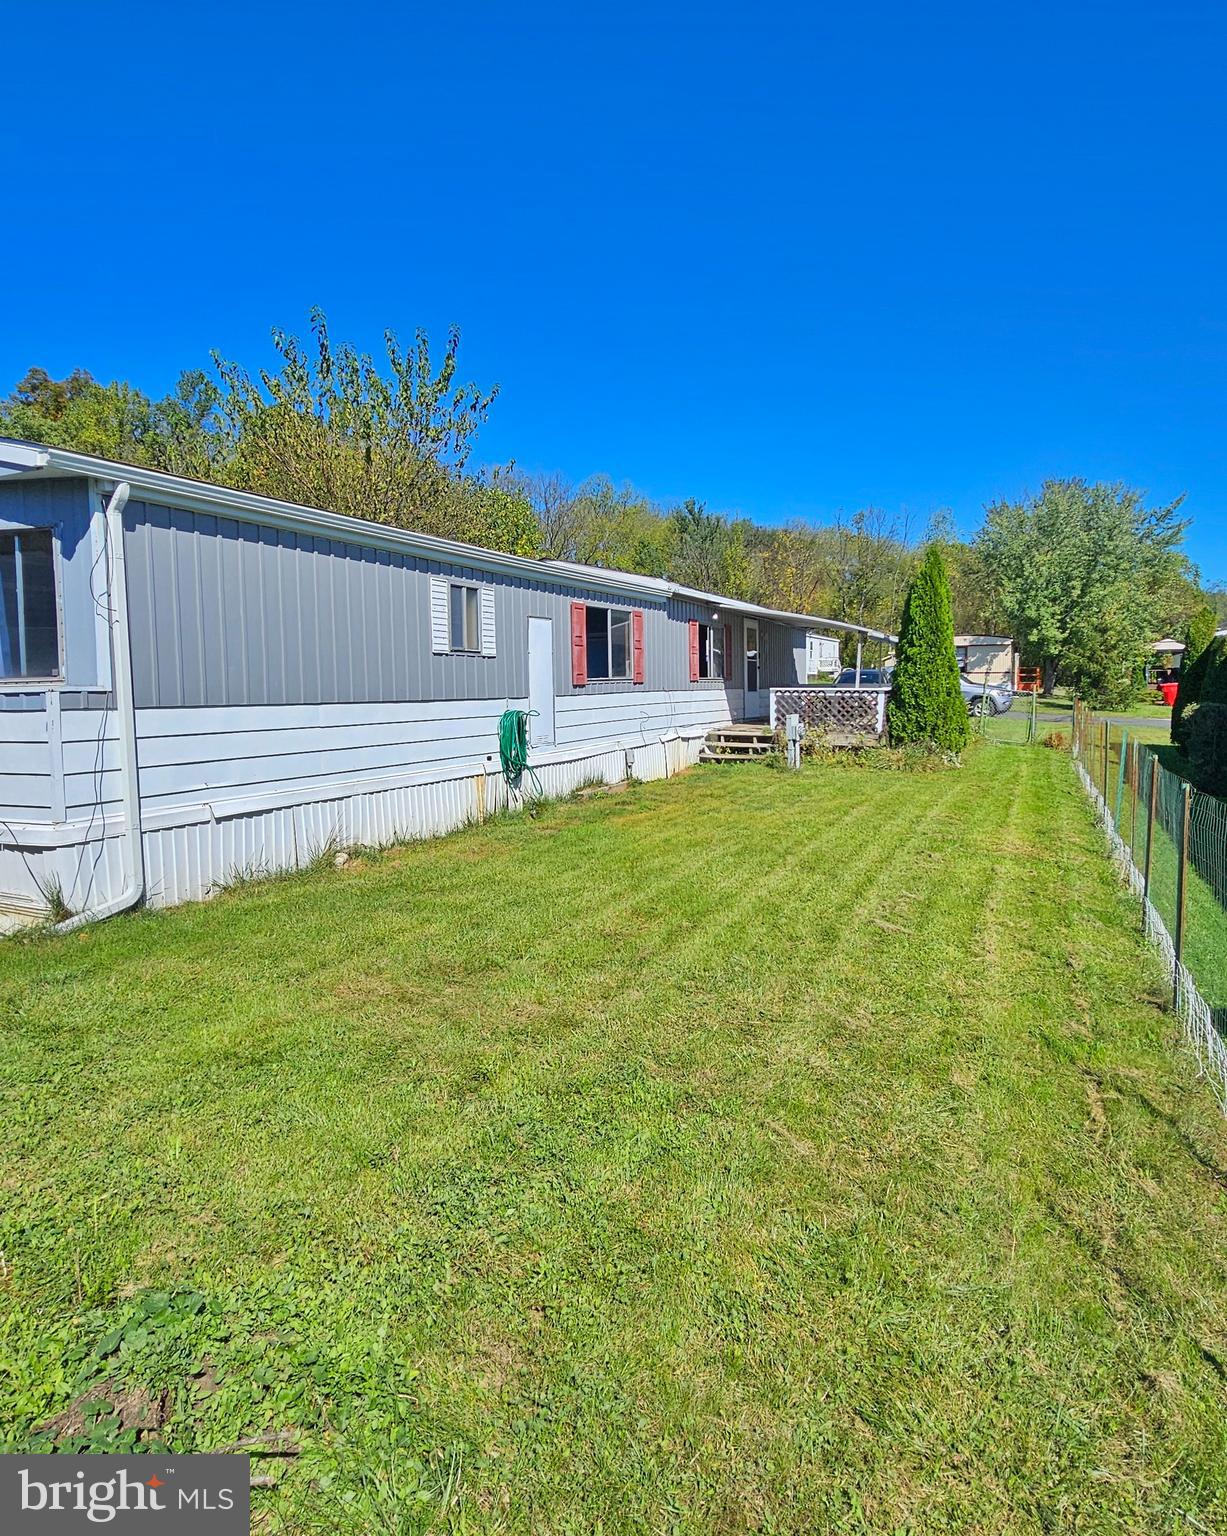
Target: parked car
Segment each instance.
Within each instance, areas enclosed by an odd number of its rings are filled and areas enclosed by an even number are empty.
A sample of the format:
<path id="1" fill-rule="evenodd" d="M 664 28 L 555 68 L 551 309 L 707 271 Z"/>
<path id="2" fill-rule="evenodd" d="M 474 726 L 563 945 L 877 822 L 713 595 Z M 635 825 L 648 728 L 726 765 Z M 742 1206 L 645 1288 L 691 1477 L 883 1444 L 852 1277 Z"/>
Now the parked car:
<path id="1" fill-rule="evenodd" d="M 861 669 L 860 680 L 862 686 L 889 686 L 893 670 L 889 668 L 874 668 L 866 667 Z M 854 667 L 843 668 L 835 680 L 834 686 L 851 687 L 856 685 L 856 672 Z"/>
<path id="2" fill-rule="evenodd" d="M 989 685 L 972 682 L 960 672 L 960 688 L 970 713 L 977 717 L 984 713 L 994 716 L 1008 712 L 1012 708 L 1014 693 L 1009 684 Z M 866 687 L 889 686 L 893 676 L 893 667 L 874 668 L 866 667 L 861 670 L 861 685 Z M 835 680 L 835 686 L 851 687 L 856 685 L 856 668 L 844 668 Z"/>
<path id="3" fill-rule="evenodd" d="M 983 713 L 994 716 L 1008 712 L 1012 707 L 1014 695 L 1013 690 L 1008 684 L 988 685 L 972 682 L 960 672 L 960 688 L 970 713 L 977 717 Z M 889 686 L 892 680 L 893 667 L 863 668 L 861 672 L 861 686 Z M 844 668 L 836 679 L 835 686 L 853 687 L 856 681 L 855 668 Z"/>
<path id="4" fill-rule="evenodd" d="M 1012 706 L 1014 695 L 1013 688 L 1009 684 L 989 685 L 971 682 L 964 674 L 960 673 L 960 688 L 970 713 L 977 717 L 986 713 L 993 716 L 1008 712 Z"/>

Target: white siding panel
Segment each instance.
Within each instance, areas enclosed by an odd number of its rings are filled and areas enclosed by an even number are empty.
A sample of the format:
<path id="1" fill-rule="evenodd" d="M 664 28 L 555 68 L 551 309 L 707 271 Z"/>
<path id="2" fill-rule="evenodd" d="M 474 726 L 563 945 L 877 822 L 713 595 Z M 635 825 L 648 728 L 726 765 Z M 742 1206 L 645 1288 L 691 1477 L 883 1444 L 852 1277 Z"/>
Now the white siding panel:
<path id="1" fill-rule="evenodd" d="M 64 801 L 66 815 L 70 818 L 83 812 L 88 813 L 92 811 L 107 813 L 120 805 L 122 795 L 121 772 L 117 768 L 97 772 L 64 774 Z"/>
<path id="2" fill-rule="evenodd" d="M 274 725 L 264 730 L 188 733 L 169 736 L 141 735 L 139 745 L 141 770 L 191 764 L 209 765 L 217 762 L 316 753 L 323 758 L 373 748 L 404 750 L 404 761 L 411 761 L 423 744 L 462 744 L 479 740 L 496 744 L 500 707 L 493 707 L 486 716 L 442 720 L 283 728 Z"/>
<path id="3" fill-rule="evenodd" d="M 51 797 L 51 773 L 37 774 L 18 774 L 5 771 L 0 776 L 0 796 L 2 800 L 2 814 L 23 817 L 32 812 L 49 813 Z"/>
<path id="4" fill-rule="evenodd" d="M 78 709 L 61 711 L 61 732 L 63 743 L 93 743 L 99 739 L 116 738 L 118 733 L 113 709 Z"/>
<path id="5" fill-rule="evenodd" d="M 5 742 L 0 748 L 3 773 L 7 775 L 32 774 L 41 776 L 49 773 L 49 744 L 45 737 L 39 742 Z"/>
<path id="6" fill-rule="evenodd" d="M 504 708 L 518 706 L 515 697 L 508 700 L 422 701 L 342 704 L 306 704 L 275 706 L 242 706 L 175 708 L 140 708 L 136 714 L 140 738 L 192 734 L 206 735 L 235 730 L 297 729 L 310 726 L 343 726 L 414 721 L 436 722 L 449 719 L 497 717 Z"/>
<path id="7" fill-rule="evenodd" d="M 46 743 L 48 739 L 47 716 L 46 711 L 29 709 L 0 710 L 0 752 L 7 752 L 8 746 L 26 743 Z"/>
<path id="8" fill-rule="evenodd" d="M 89 774 L 110 769 L 118 769 L 120 765 L 120 743 L 113 733 L 88 740 L 65 741 L 62 746 L 64 769 L 67 774 Z"/>
<path id="9" fill-rule="evenodd" d="M 148 901 L 155 906 L 202 898 L 237 877 L 298 867 L 326 848 L 430 837 L 450 831 L 523 797 L 507 789 L 499 770 L 494 732 L 503 704 L 467 704 L 138 710 Z M 729 697 L 721 690 L 697 694 L 617 693 L 560 698 L 558 746 L 535 756 L 534 765 L 545 795 L 559 797 L 594 779 L 617 782 L 629 772 L 642 779 L 667 776 L 696 761 L 706 728 L 730 718 Z M 21 848 L 0 845 L 0 907 L 39 904 L 41 880 L 58 879 L 74 911 L 115 896 L 122 883 L 118 816 L 119 774 L 113 763 L 114 715 L 84 711 L 63 716 L 73 722 L 72 769 L 66 777 L 67 822 L 40 835 L 68 839 L 68 846 L 40 846 L 38 830 L 25 833 Z M 101 731 L 103 765 L 94 772 L 83 761 Z"/>
<path id="10" fill-rule="evenodd" d="M 47 820 L 52 812 L 52 763 L 46 711 L 42 710 L 0 710 L 0 818 Z"/>
<path id="11" fill-rule="evenodd" d="M 584 696 L 574 695 L 559 699 L 557 706 L 557 740 L 560 745 L 602 741 L 612 738 L 630 741 L 656 739 L 670 732 L 701 733 L 717 725 L 726 724 L 740 715 L 740 694 L 730 690 L 708 690 L 697 692 L 638 694 L 613 693 Z"/>
<path id="12" fill-rule="evenodd" d="M 123 885 L 122 852 L 119 837 L 99 832 L 73 847 L 45 847 L 28 838 L 19 849 L 0 842 L 0 913 L 6 908 L 43 912 L 46 908 L 46 893 L 57 883 L 71 909 L 77 911 L 103 902 L 119 891 Z"/>

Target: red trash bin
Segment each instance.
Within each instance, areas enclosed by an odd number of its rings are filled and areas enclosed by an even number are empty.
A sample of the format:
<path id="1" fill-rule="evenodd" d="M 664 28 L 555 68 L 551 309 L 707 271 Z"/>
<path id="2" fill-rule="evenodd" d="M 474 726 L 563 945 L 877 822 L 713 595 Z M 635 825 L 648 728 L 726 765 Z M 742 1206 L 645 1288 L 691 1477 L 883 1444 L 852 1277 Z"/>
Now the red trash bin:
<path id="1" fill-rule="evenodd" d="M 1179 685 L 1175 682 L 1166 682 L 1159 685 L 1159 690 L 1168 709 L 1173 708 Z"/>

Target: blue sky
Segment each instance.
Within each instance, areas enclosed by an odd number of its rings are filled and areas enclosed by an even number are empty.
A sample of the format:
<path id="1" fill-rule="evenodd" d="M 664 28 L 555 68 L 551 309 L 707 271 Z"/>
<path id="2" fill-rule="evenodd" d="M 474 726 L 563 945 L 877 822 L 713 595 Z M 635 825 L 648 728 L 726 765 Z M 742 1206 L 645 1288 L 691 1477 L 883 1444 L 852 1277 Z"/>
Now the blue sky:
<path id="1" fill-rule="evenodd" d="M 270 325 L 304 329 L 308 305 L 323 304 L 336 335 L 376 349 L 383 327 L 462 325 L 465 372 L 502 387 L 480 454 L 579 477 L 603 471 L 667 500 L 688 495 L 768 521 L 875 505 L 922 520 L 944 505 L 970 530 L 987 499 L 1019 493 L 1053 473 L 1128 480 L 1164 500 L 1187 491 L 1191 550 L 1208 579 L 1227 579 L 1227 89 L 1227 7 L 1219 4 L 858 5 L 493 5 L 22 6 L 6 16 L 6 95 L 0 151 L 8 171 L 0 259 L 0 390 L 35 362 L 57 373 L 77 364 L 158 392 L 215 348 L 253 364 L 266 360 Z"/>

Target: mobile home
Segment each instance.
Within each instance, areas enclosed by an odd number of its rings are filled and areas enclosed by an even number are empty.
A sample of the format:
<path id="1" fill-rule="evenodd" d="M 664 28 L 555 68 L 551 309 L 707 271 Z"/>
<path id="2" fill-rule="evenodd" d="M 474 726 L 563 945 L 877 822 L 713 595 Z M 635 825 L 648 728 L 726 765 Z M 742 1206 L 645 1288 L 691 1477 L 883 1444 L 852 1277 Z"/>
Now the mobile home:
<path id="1" fill-rule="evenodd" d="M 811 631 L 807 636 L 806 670 L 808 678 L 815 680 L 824 677 L 833 677 L 841 671 L 840 647 L 838 638 Z"/>
<path id="2" fill-rule="evenodd" d="M 143 900 L 160 905 L 203 896 L 240 872 L 294 868 L 328 845 L 371 844 L 447 831 L 506 802 L 496 732 L 506 709 L 529 712 L 530 759 L 545 793 L 562 794 L 589 778 L 658 777 L 694 762 L 710 728 L 766 715 L 769 688 L 806 683 L 806 630 L 824 620 L 785 613 L 633 574 L 512 556 L 230 489 L 31 444 L 0 440 L 0 910 L 36 914 L 52 903 L 91 917 Z"/>
<path id="3" fill-rule="evenodd" d="M 963 634 L 954 636 L 957 659 L 971 681 L 990 687 L 1007 686 L 1014 688 L 1017 683 L 1017 651 L 1014 640 L 1009 637 Z"/>

